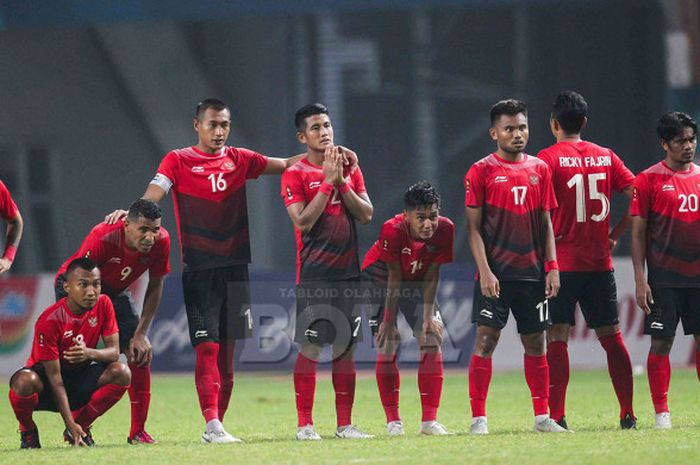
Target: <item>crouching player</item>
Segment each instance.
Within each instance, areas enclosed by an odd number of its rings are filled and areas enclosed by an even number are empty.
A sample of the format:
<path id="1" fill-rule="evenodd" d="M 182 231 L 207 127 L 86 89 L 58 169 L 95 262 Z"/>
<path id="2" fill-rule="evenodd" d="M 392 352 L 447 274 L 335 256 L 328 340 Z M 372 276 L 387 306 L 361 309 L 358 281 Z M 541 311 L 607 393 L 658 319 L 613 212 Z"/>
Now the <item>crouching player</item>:
<path id="1" fill-rule="evenodd" d="M 439 406 L 443 381 L 443 368 L 441 348 L 443 326 L 436 302 L 440 265 L 453 260 L 454 224 L 447 218 L 439 216 L 440 197 L 434 187 L 424 181 L 409 187 L 404 196 L 405 211 L 384 223 L 378 239 L 365 256 L 363 267 L 363 278 L 368 284 L 371 304 L 370 325 L 377 341 L 376 377 L 380 395 L 387 419 L 387 432 L 390 436 L 403 435 L 403 426 L 399 413 L 399 395 L 400 379 L 397 362 L 400 337 L 397 328 L 397 309 L 401 310 L 420 345 L 420 363 L 418 373 L 418 384 L 422 406 L 422 418 L 420 433 L 428 435 L 443 435 L 448 434 L 444 426 L 437 422 L 437 411 Z"/>
<path id="2" fill-rule="evenodd" d="M 107 295 L 100 295 L 101 287 L 100 271 L 90 259 L 81 258 L 71 261 L 67 269 L 64 286 L 67 296 L 46 309 L 37 320 L 31 354 L 25 367 L 14 373 L 10 380 L 9 399 L 20 426 L 21 448 L 41 448 L 38 429 L 32 418 L 33 412 L 37 410 L 59 411 L 65 424 L 64 439 L 74 445 L 91 446 L 95 444 L 91 435 L 90 428 L 95 419 L 112 407 L 123 395 L 130 383 L 131 373 L 126 365 L 117 361 L 119 354 L 119 335 L 113 306 Z M 101 337 L 104 343 L 104 349 L 96 348 Z"/>

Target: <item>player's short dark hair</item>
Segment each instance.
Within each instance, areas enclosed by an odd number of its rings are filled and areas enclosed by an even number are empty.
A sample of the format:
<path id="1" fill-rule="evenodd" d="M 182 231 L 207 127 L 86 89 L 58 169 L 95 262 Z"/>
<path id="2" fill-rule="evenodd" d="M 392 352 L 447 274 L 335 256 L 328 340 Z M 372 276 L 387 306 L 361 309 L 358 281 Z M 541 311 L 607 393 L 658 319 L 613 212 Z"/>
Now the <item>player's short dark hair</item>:
<path id="1" fill-rule="evenodd" d="M 319 103 L 312 103 L 304 106 L 297 111 L 294 118 L 295 126 L 298 131 L 303 131 L 306 127 L 306 118 L 316 115 L 323 114 L 329 115 L 329 111 L 323 104 Z"/>
<path id="2" fill-rule="evenodd" d="M 490 114 L 491 126 L 503 115 L 514 116 L 522 112 L 527 117 L 527 106 L 525 102 L 515 99 L 506 99 L 498 102 L 491 107 Z"/>
<path id="3" fill-rule="evenodd" d="M 439 209 L 440 205 L 440 196 L 436 189 L 427 181 L 419 181 L 408 188 L 404 195 L 404 205 L 406 210 L 414 210 L 418 208 L 428 208 L 435 204 Z"/>
<path id="4" fill-rule="evenodd" d="M 230 114 L 230 109 L 226 103 L 221 100 L 213 98 L 205 99 L 198 103 L 195 114 L 196 119 L 201 120 L 202 115 L 209 109 L 214 109 L 215 111 L 219 111 L 228 110 Z"/>
<path id="5" fill-rule="evenodd" d="M 156 220 L 161 218 L 162 214 L 161 210 L 157 203 L 153 202 L 153 201 L 141 198 L 133 202 L 129 208 L 128 213 L 128 218 L 131 220 L 136 220 L 140 217 L 150 220 Z"/>
<path id="6" fill-rule="evenodd" d="M 697 134 L 697 122 L 688 114 L 681 112 L 669 112 L 661 116 L 662 117 L 658 120 L 657 129 L 657 134 L 660 139 L 668 142 L 680 135 L 685 127 L 688 127 L 692 129 L 694 134 Z"/>
<path id="7" fill-rule="evenodd" d="M 588 105 L 586 101 L 582 95 L 574 91 L 561 91 L 553 103 L 551 117 L 557 121 L 566 134 L 576 134 L 580 133 L 587 115 Z"/>
<path id="8" fill-rule="evenodd" d="M 82 269 L 88 271 L 94 270 L 97 266 L 94 261 L 86 257 L 82 257 L 74 259 L 70 262 L 66 270 L 65 274 L 66 278 L 76 269 Z"/>

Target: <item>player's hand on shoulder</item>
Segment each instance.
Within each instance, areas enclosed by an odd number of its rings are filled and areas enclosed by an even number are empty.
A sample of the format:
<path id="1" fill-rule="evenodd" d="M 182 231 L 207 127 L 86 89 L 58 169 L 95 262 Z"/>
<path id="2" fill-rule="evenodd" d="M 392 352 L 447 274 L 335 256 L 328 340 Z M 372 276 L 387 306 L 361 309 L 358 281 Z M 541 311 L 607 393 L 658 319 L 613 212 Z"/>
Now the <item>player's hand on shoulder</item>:
<path id="1" fill-rule="evenodd" d="M 127 356 L 129 363 L 135 363 L 140 367 L 146 366 L 150 364 L 152 360 L 152 346 L 147 336 L 135 334 L 133 338 L 130 340 L 127 352 Z"/>
<path id="2" fill-rule="evenodd" d="M 120 209 L 118 209 L 114 211 L 105 216 L 105 218 L 104 222 L 108 224 L 114 224 L 120 220 L 126 217 L 128 213 L 128 211 Z"/>
<path id="3" fill-rule="evenodd" d="M 545 281 L 545 298 L 552 298 L 557 296 L 559 292 L 560 288 L 560 278 L 558 270 L 551 270 L 546 274 Z"/>
<path id="4" fill-rule="evenodd" d="M 356 153 L 352 150 L 344 146 L 340 145 L 338 147 L 342 157 L 343 167 L 343 176 L 346 177 L 352 174 L 358 168 L 359 164 L 359 160 Z"/>

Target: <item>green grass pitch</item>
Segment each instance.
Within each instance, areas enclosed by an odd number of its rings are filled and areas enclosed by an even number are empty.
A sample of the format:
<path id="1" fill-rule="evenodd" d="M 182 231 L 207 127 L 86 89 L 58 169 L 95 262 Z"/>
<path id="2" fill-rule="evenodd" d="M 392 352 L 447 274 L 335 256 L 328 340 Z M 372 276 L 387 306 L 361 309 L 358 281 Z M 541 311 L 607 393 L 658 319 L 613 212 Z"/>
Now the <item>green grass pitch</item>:
<path id="1" fill-rule="evenodd" d="M 653 430 L 653 412 L 645 376 L 635 376 L 635 404 L 639 428 L 636 432 L 619 430 L 617 405 L 607 373 L 603 371 L 573 372 L 569 389 L 567 417 L 575 435 L 547 435 L 530 432 L 533 420 L 529 394 L 522 373 L 498 373 L 493 376 L 488 403 L 490 436 L 476 437 L 468 436 L 469 416 L 466 370 L 447 371 L 439 419 L 454 435 L 447 437 L 422 437 L 417 434 L 420 412 L 415 370 L 402 370 L 401 411 L 407 435 L 390 439 L 385 436 L 384 418 L 372 372 L 361 373 L 358 380 L 353 421 L 378 438 L 364 441 L 334 439 L 335 419 L 332 387 L 328 375 L 321 375 L 317 388 L 314 418 L 323 442 L 301 443 L 294 439 L 296 419 L 291 375 L 241 374 L 237 376 L 231 406 L 225 422 L 228 431 L 244 440 L 244 444 L 224 445 L 204 445 L 199 442 L 204 423 L 199 412 L 192 375 L 154 376 L 152 390 L 152 401 L 148 429 L 161 443 L 154 446 L 129 446 L 125 441 L 129 426 L 129 406 L 127 397 L 92 426 L 97 448 L 77 450 L 63 444 L 61 437 L 63 426 L 58 414 L 42 413 L 35 414 L 43 446 L 42 450 L 20 451 L 17 425 L 6 395 L 0 403 L 0 464 L 5 465 L 73 465 L 77 463 L 142 465 L 177 464 L 217 465 L 226 464 L 410 464 L 568 464 L 700 464 L 700 386 L 694 370 L 675 370 L 672 375 L 670 398 L 674 428 L 669 431 Z"/>

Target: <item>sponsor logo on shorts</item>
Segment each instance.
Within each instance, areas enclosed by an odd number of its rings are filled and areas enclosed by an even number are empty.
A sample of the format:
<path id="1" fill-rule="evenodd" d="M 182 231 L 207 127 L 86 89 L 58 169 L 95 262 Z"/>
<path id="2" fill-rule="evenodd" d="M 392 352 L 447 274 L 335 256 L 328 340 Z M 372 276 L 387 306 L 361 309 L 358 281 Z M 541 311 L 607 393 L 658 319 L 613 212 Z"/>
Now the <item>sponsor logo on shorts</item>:
<path id="1" fill-rule="evenodd" d="M 493 312 L 490 311 L 486 309 L 482 309 L 480 312 L 480 315 L 486 318 L 492 319 L 493 317 Z"/>
<path id="2" fill-rule="evenodd" d="M 650 326 L 651 329 L 662 330 L 664 329 L 664 324 L 660 322 L 652 322 Z"/>
<path id="3" fill-rule="evenodd" d="M 305 336 L 310 337 L 318 337 L 318 331 L 307 329 L 304 334 Z"/>
<path id="4" fill-rule="evenodd" d="M 371 327 L 377 327 L 378 325 L 378 320 L 374 319 L 369 319 L 371 320 L 368 320 L 370 328 Z"/>
<path id="5" fill-rule="evenodd" d="M 195 338 L 203 338 L 208 336 L 208 331 L 204 330 L 199 330 L 195 332 Z"/>

